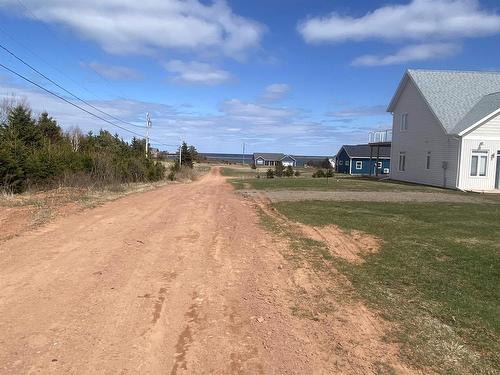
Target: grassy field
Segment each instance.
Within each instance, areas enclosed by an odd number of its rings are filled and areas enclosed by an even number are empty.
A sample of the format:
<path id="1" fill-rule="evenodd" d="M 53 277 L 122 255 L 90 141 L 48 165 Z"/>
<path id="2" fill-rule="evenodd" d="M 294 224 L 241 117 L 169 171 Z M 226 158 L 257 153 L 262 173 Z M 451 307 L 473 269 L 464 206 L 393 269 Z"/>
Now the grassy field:
<path id="1" fill-rule="evenodd" d="M 259 172 L 250 168 L 235 168 L 225 167 L 221 169 L 221 174 L 222 176 L 231 177 L 240 177 L 251 178 L 255 178 L 256 176 Z"/>
<path id="2" fill-rule="evenodd" d="M 262 170 L 256 171 L 249 168 L 230 168 L 228 167 L 221 170 L 222 175 L 236 178 L 229 180 L 237 190 L 245 189 L 264 190 L 299 190 L 338 191 L 422 191 L 451 193 L 454 191 L 437 188 L 405 183 L 390 181 L 378 181 L 373 179 L 358 177 L 354 177 L 342 174 L 338 174 L 331 178 L 311 178 L 312 169 L 299 169 L 301 176 L 288 178 L 286 177 L 269 179 L 265 177 L 265 171 Z M 258 173 L 261 178 L 256 178 Z"/>
<path id="3" fill-rule="evenodd" d="M 426 204 L 342 203 L 310 201 L 306 202 L 282 202 L 274 205 L 277 210 L 293 220 L 316 226 L 335 224 L 347 230 L 356 229 L 378 236 L 385 241 L 380 252 L 366 257 L 366 263 L 356 265 L 336 258 L 335 264 L 351 281 L 361 297 L 381 311 L 386 319 L 396 322 L 398 329 L 394 337 L 389 338 L 402 344 L 402 354 L 405 360 L 412 365 L 432 368 L 441 373 L 455 373 L 494 374 L 500 370 L 500 204 Z M 310 250 L 325 252 L 316 245 Z"/>

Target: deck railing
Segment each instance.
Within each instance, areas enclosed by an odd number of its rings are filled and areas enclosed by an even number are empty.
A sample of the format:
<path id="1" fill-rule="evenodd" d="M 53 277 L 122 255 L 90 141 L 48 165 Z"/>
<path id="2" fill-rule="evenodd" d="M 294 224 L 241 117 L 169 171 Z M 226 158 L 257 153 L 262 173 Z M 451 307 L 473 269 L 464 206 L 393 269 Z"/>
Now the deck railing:
<path id="1" fill-rule="evenodd" d="M 382 130 L 378 131 L 373 131 L 369 133 L 369 143 L 374 143 L 391 142 L 392 140 L 392 130 Z"/>

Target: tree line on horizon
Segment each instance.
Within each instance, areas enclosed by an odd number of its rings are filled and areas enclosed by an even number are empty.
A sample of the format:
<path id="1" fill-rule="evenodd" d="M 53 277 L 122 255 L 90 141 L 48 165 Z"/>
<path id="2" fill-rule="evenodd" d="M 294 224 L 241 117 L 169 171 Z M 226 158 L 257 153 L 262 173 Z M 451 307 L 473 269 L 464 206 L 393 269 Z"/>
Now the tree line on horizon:
<path id="1" fill-rule="evenodd" d="M 16 103 L 6 100 L 0 104 L 0 190 L 19 193 L 31 188 L 41 188 L 57 186 L 102 186 L 120 183 L 156 181 L 164 178 L 165 168 L 162 163 L 146 157 L 146 145 L 145 140 L 133 138 L 129 144 L 118 136 L 102 129 L 96 135 L 91 131 L 86 134 L 76 127 L 64 132 L 57 122 L 46 112 L 41 113 L 38 117 L 34 116 L 28 104 L 24 102 Z"/>

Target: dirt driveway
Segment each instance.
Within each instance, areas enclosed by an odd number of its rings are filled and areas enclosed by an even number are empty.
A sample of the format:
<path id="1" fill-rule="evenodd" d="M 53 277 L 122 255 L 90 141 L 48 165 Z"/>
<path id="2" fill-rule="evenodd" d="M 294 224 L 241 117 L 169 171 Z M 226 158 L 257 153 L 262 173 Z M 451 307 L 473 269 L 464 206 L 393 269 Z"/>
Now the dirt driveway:
<path id="1" fill-rule="evenodd" d="M 361 306 L 354 313 L 339 307 L 339 314 L 313 320 L 296 317 L 290 307 L 295 303 L 297 282 L 312 288 L 315 278 L 301 270 L 299 282 L 296 271 L 283 259 L 280 251 L 286 242 L 263 231 L 252 203 L 235 194 L 216 169 L 198 182 L 169 186 L 123 198 L 94 209 L 58 219 L 38 229 L 0 243 L 0 374 L 292 374 L 373 373 L 381 363 L 402 372 L 409 372 L 398 360 L 397 348 L 384 342 L 383 337 L 387 326 L 378 321 L 377 315 Z"/>

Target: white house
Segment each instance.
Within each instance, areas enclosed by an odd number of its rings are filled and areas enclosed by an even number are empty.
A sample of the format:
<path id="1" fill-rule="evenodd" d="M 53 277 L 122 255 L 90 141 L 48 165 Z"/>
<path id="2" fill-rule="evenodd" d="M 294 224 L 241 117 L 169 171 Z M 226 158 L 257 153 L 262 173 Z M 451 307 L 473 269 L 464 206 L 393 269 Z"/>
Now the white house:
<path id="1" fill-rule="evenodd" d="M 392 179 L 450 188 L 478 191 L 491 191 L 500 188 L 500 72 L 482 72 L 407 70 L 388 108 L 393 115 L 393 125 L 391 154 L 392 166 L 390 175 Z"/>
<path id="2" fill-rule="evenodd" d="M 253 156 L 254 165 L 257 167 L 262 166 L 275 166 L 280 161 L 284 167 L 290 166 L 295 167 L 296 165 L 296 159 L 290 155 L 286 155 L 281 153 L 254 153 Z"/>

